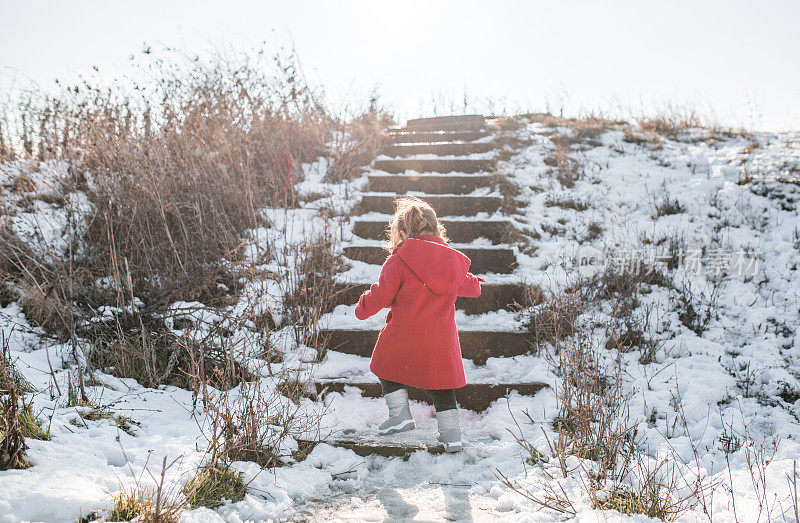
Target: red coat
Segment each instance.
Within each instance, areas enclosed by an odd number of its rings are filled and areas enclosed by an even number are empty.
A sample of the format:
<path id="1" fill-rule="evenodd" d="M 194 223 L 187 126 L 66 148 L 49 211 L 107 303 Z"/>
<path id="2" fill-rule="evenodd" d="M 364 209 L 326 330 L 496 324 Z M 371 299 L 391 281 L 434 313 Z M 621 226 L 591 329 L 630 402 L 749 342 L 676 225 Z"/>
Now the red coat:
<path id="1" fill-rule="evenodd" d="M 463 387 L 466 383 L 458 335 L 455 322 L 455 302 L 457 296 L 479 297 L 481 280 L 469 273 L 470 260 L 462 253 L 449 247 L 445 241 L 435 236 L 418 236 L 402 242 L 384 262 L 378 282 L 362 294 L 355 309 L 355 317 L 364 320 L 386 307 L 390 307 L 371 358 L 370 369 L 377 377 L 415 387 L 433 390 Z"/>

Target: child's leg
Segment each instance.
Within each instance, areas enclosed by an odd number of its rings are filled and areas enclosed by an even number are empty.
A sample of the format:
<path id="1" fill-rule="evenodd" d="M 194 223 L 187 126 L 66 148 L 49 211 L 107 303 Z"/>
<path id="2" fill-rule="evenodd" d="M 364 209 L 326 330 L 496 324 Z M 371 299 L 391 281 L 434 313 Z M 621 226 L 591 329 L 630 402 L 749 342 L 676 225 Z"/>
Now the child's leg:
<path id="1" fill-rule="evenodd" d="M 429 390 L 428 392 L 434 404 L 437 415 L 438 432 L 439 432 L 438 440 L 443 444 L 445 451 L 450 452 L 456 452 L 462 450 L 461 436 L 455 392 L 452 388 L 443 390 Z"/>
<path id="2" fill-rule="evenodd" d="M 379 378 L 383 390 L 384 396 L 389 412 L 389 418 L 379 425 L 379 435 L 387 435 L 413 429 L 415 428 L 415 424 L 410 412 L 407 389 L 402 384 Z"/>
<path id="3" fill-rule="evenodd" d="M 404 385 L 399 383 L 379 378 L 383 392 L 384 396 L 388 395 L 401 389 L 405 389 Z"/>
<path id="4" fill-rule="evenodd" d="M 429 390 L 427 391 L 433 402 L 437 413 L 449 410 L 457 409 L 457 406 L 454 389 L 444 389 L 442 390 Z"/>

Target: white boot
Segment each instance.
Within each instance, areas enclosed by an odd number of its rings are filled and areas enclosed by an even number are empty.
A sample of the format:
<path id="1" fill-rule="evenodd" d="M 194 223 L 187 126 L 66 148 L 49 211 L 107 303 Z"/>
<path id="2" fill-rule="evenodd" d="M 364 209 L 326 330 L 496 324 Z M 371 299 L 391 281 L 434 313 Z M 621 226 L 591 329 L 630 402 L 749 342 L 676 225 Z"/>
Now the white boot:
<path id="1" fill-rule="evenodd" d="M 416 424 L 411 416 L 407 391 L 405 387 L 384 396 L 389 412 L 389 418 L 379 425 L 379 435 L 388 435 L 414 429 Z"/>
<path id="2" fill-rule="evenodd" d="M 443 445 L 445 452 L 457 452 L 462 450 L 461 434 L 459 422 L 459 413 L 458 409 L 451 409 L 445 411 L 437 412 L 438 433 L 439 431 L 438 441 Z"/>

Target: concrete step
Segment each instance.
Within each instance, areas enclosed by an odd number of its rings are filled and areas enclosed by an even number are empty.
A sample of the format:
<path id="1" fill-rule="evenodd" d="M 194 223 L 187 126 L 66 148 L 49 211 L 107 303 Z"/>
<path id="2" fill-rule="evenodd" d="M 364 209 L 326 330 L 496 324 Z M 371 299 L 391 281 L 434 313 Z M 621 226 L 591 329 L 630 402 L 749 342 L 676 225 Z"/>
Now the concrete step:
<path id="1" fill-rule="evenodd" d="M 478 412 L 484 411 L 495 401 L 505 397 L 511 391 L 516 391 L 521 395 L 530 396 L 534 395 L 547 386 L 547 384 L 535 382 L 528 383 L 492 384 L 470 383 L 456 391 L 457 402 L 461 408 Z M 320 395 L 326 391 L 342 393 L 346 387 L 354 387 L 360 389 L 364 397 L 382 397 L 382 389 L 378 382 L 323 381 L 316 383 L 317 391 Z M 424 390 L 408 387 L 409 399 L 430 404 L 430 398 Z"/>
<path id="2" fill-rule="evenodd" d="M 485 118 L 481 115 L 458 115 L 454 116 L 447 116 L 423 118 L 412 119 L 407 121 L 405 129 L 423 131 L 453 131 L 476 130 L 483 129 L 485 125 Z"/>
<path id="3" fill-rule="evenodd" d="M 456 301 L 456 308 L 463 311 L 467 314 L 480 314 L 503 309 L 508 310 L 514 310 L 518 304 L 524 303 L 525 297 L 525 288 L 520 284 L 500 284 L 482 283 L 481 288 L 481 296 L 477 298 L 467 298 L 459 297 Z M 365 283 L 357 284 L 347 284 L 341 283 L 336 285 L 335 298 L 330 308 L 340 305 L 355 305 L 363 292 L 369 289 L 370 284 Z"/>
<path id="4" fill-rule="evenodd" d="M 470 271 L 474 274 L 483 274 L 490 273 L 507 274 L 513 272 L 516 265 L 516 257 L 512 249 L 506 248 L 458 248 L 464 254 L 471 259 Z M 379 246 L 350 246 L 344 248 L 344 256 L 350 259 L 378 265 L 382 265 L 390 253 Z"/>
<path id="5" fill-rule="evenodd" d="M 332 446 L 351 450 L 356 454 L 363 457 L 373 456 L 392 457 L 399 457 L 407 460 L 414 452 L 427 452 L 436 455 L 445 453 L 442 445 L 428 446 L 423 444 L 403 443 L 387 443 L 379 441 L 369 441 L 342 439 L 329 439 L 324 442 Z M 312 447 L 320 442 L 310 440 L 298 439 L 297 444 L 308 447 Z"/>
<path id="6" fill-rule="evenodd" d="M 380 170 L 391 174 L 403 173 L 407 171 L 448 173 L 452 172 L 473 173 L 493 170 L 496 163 L 494 159 L 396 159 L 392 160 L 377 160 L 373 162 L 373 169 Z"/>
<path id="7" fill-rule="evenodd" d="M 494 147 L 492 143 L 439 143 L 437 144 L 401 145 L 393 144 L 382 146 L 381 153 L 388 156 L 399 157 L 418 154 L 451 155 L 466 155 L 490 152 Z"/>
<path id="8" fill-rule="evenodd" d="M 468 196 L 459 195 L 455 196 L 425 196 L 424 200 L 434 208 L 439 217 L 456 216 L 472 216 L 482 212 L 493 213 L 497 211 L 502 204 L 502 198 L 498 196 Z M 365 194 L 362 198 L 358 208 L 362 213 L 375 212 L 383 214 L 393 214 L 395 210 L 394 200 L 398 197 L 391 195 L 375 195 Z"/>
<path id="9" fill-rule="evenodd" d="M 469 142 L 483 138 L 489 134 L 485 131 L 466 131 L 444 132 L 416 132 L 403 129 L 389 131 L 387 134 L 387 139 L 389 143 L 429 143 L 452 142 Z"/>
<path id="10" fill-rule="evenodd" d="M 441 220 L 447 231 L 448 236 L 453 243 L 467 243 L 479 238 L 485 238 L 490 240 L 494 243 L 503 243 L 509 232 L 513 229 L 513 225 L 510 221 L 502 220 L 469 221 L 464 220 Z M 387 239 L 385 233 L 388 220 L 354 220 L 353 225 L 355 234 L 361 238 L 379 240 Z"/>
<path id="11" fill-rule="evenodd" d="M 532 348 L 532 338 L 530 333 L 502 331 L 459 331 L 459 337 L 461 346 L 462 356 L 473 361 L 478 365 L 483 365 L 489 357 L 506 357 L 527 354 Z M 321 331 L 320 339 L 327 343 L 325 347 L 329 350 L 366 357 L 370 357 L 374 348 L 379 332 L 378 330 L 361 330 L 327 329 Z"/>
<path id="12" fill-rule="evenodd" d="M 394 192 L 400 194 L 410 191 L 421 192 L 429 194 L 469 194 L 479 188 L 491 186 L 495 180 L 490 175 L 419 175 L 415 176 L 395 175 L 391 176 L 369 176 L 369 190 L 373 192 Z"/>

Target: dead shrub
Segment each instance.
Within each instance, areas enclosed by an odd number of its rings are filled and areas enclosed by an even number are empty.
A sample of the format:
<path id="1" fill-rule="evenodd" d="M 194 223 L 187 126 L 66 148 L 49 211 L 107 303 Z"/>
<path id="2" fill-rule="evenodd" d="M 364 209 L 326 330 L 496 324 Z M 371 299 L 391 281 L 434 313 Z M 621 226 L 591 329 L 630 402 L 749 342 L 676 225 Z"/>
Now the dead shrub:
<path id="1" fill-rule="evenodd" d="M 4 106 L 0 106 L 0 162 L 10 162 L 17 159 L 14 148 L 12 145 L 12 139 L 9 132 L 9 117 Z"/>
<path id="2" fill-rule="evenodd" d="M 252 379 L 251 373 L 234 358 L 233 347 L 228 345 L 222 336 L 215 344 L 210 335 L 200 340 L 194 340 L 191 332 L 179 337 L 167 329 L 162 319 L 157 317 L 143 318 L 144 317 L 117 316 L 116 321 L 93 325 L 87 333 L 95 346 L 90 363 L 103 371 L 119 377 L 132 378 L 147 388 L 167 384 L 197 391 L 200 383 L 207 383 L 218 388 L 231 388 L 243 381 Z"/>
<path id="3" fill-rule="evenodd" d="M 579 295 L 571 289 L 561 293 L 545 294 L 539 287 L 527 287 L 526 306 L 531 307 L 525 317 L 525 326 L 532 335 L 535 345 L 539 347 L 544 344 L 553 344 L 574 334 L 576 330 L 576 322 L 583 310 L 583 305 Z"/>
<path id="4" fill-rule="evenodd" d="M 599 483 L 607 477 L 619 477 L 620 471 L 626 468 L 634 451 L 634 442 L 638 423 L 629 420 L 627 397 L 622 388 L 622 366 L 619 360 L 607 366 L 599 349 L 589 338 L 577 335 L 560 341 L 558 350 L 554 357 L 560 380 L 556 388 L 559 411 L 553 425 L 562 437 L 561 443 L 565 451 L 596 463 L 590 479 Z"/>
<path id="5" fill-rule="evenodd" d="M 620 353 L 627 353 L 637 349 L 640 354 L 639 363 L 645 365 L 653 362 L 657 353 L 659 345 L 649 331 L 650 317 L 654 309 L 652 306 L 644 306 L 642 311 L 633 312 L 616 321 L 606 328 L 607 341 L 605 347 L 610 350 L 616 350 Z"/>
<path id="6" fill-rule="evenodd" d="M 667 288 L 673 288 L 672 281 L 665 273 L 662 267 L 658 265 L 649 265 L 642 260 L 629 260 L 630 263 L 623 263 L 618 260 L 613 260 L 600 272 L 580 286 L 581 298 L 586 301 L 607 300 L 612 300 L 612 310 L 614 315 L 619 318 L 628 318 L 639 305 L 641 294 L 649 292 L 651 286 L 655 285 Z"/>
<path id="7" fill-rule="evenodd" d="M 529 113 L 521 115 L 532 122 L 539 123 L 546 127 L 570 127 L 576 135 L 586 137 L 593 138 L 605 131 L 627 123 L 621 120 L 614 120 L 608 119 L 600 115 L 593 115 L 591 114 L 576 118 L 570 118 L 562 116 L 556 116 L 550 113 Z"/>
<path id="8" fill-rule="evenodd" d="M 615 349 L 622 353 L 626 353 L 635 348 L 641 347 L 646 344 L 646 339 L 643 332 L 635 325 L 629 321 L 625 323 L 624 331 L 616 332 L 609 337 L 606 344 L 606 349 Z"/>
<path id="9" fill-rule="evenodd" d="M 550 450 L 563 478 L 578 476 L 586 493 L 592 501 L 600 499 L 596 494 L 607 484 L 619 485 L 629 474 L 636 447 L 635 442 L 638 423 L 629 419 L 628 398 L 621 387 L 622 367 L 619 359 L 607 366 L 599 348 L 594 345 L 589 337 L 577 334 L 560 340 L 557 345 L 558 349 L 547 355 L 559 379 L 555 388 L 558 412 L 552 423 L 557 435 L 553 441 L 543 429 Z M 543 473 L 539 492 L 535 493 L 516 485 L 498 470 L 494 472 L 504 485 L 540 506 L 558 513 L 573 515 L 577 513 L 576 507 L 556 476 L 544 468 L 543 463 L 549 461 L 528 443 L 520 431 L 520 436 L 515 436 L 529 462 L 539 466 Z M 570 469 L 567 464 L 568 455 L 577 456 L 581 461 L 578 467 Z"/>
<path id="10" fill-rule="evenodd" d="M 686 282 L 678 288 L 677 305 L 678 315 L 679 319 L 683 325 L 700 336 L 701 336 L 710 322 L 717 317 L 718 302 L 719 294 L 721 291 L 721 284 L 712 284 L 709 289 L 704 289 L 698 292 L 695 287 L 690 282 Z"/>
<path id="11" fill-rule="evenodd" d="M 393 120 L 385 111 L 377 106 L 377 98 L 373 98 L 367 112 L 348 123 L 338 121 L 334 126 L 334 132 L 328 146 L 330 160 L 325 177 L 326 181 L 335 183 L 354 178 L 362 174 L 362 168 L 367 165 L 378 155 L 383 144 L 383 130 L 393 124 Z"/>
<path id="12" fill-rule="evenodd" d="M 299 164 L 322 155 L 332 129 L 348 127 L 354 147 L 352 155 L 360 163 L 377 148 L 380 114 L 372 112 L 350 124 L 334 123 L 303 79 L 294 56 L 283 53 L 239 57 L 223 56 L 194 60 L 172 51 L 143 55 L 133 78 L 147 79 L 126 88 L 120 83 L 108 90 L 88 80 L 66 87 L 57 96 L 34 92 L 13 108 L 20 120 L 4 120 L 0 133 L 6 147 L 22 143 L 21 149 L 8 154 L 32 158 L 62 160 L 70 163 L 64 186 L 86 193 L 94 207 L 88 214 L 70 213 L 74 236 L 65 256 L 53 258 L 32 251 L 9 230 L 0 230 L 0 277 L 24 292 L 26 310 L 33 322 L 60 336 L 73 333 L 75 320 L 94 317 L 102 305 L 119 307 L 139 299 L 149 315 L 162 311 L 176 300 L 197 300 L 212 306 L 228 305 L 239 290 L 238 278 L 220 267 L 221 258 L 234 263 L 242 259 L 242 231 L 261 225 L 255 211 L 265 206 L 294 206 L 296 199 L 294 183 L 300 179 Z M 96 283 L 111 280 L 112 285 Z"/>
<path id="13" fill-rule="evenodd" d="M 204 385 L 202 389 L 203 407 L 208 421 L 201 428 L 209 443 L 209 465 L 216 466 L 234 461 L 252 461 L 265 468 L 278 466 L 292 456 L 284 452 L 284 440 L 298 437 L 303 433 L 318 426 L 319 417 L 293 401 L 284 397 L 278 389 L 270 387 L 266 381 L 259 379 L 249 382 L 243 382 L 236 389 L 221 391 L 212 390 Z M 285 382 L 292 379 L 287 375 Z M 275 381 L 281 381 L 279 375 Z"/>
<path id="14" fill-rule="evenodd" d="M 294 327 L 296 343 L 316 348 L 319 360 L 324 357 L 326 341 L 322 335 L 318 323 L 321 316 L 327 311 L 331 310 L 336 297 L 341 290 L 334 280 L 334 275 L 346 268 L 344 262 L 336 250 L 336 243 L 329 223 L 324 230 L 306 239 L 301 243 L 289 246 L 286 255 L 291 261 L 289 265 L 290 269 L 283 281 L 283 305 L 289 321 Z"/>
<path id="15" fill-rule="evenodd" d="M 9 226 L 0 225 L 0 277 L 3 281 L 2 288 L 7 290 L 11 298 L 16 298 L 31 323 L 42 327 L 45 331 L 63 338 L 71 329 L 75 320 L 70 298 L 75 296 L 71 291 L 73 286 L 65 267 L 57 267 L 48 253 L 39 252 L 16 236 Z"/>

